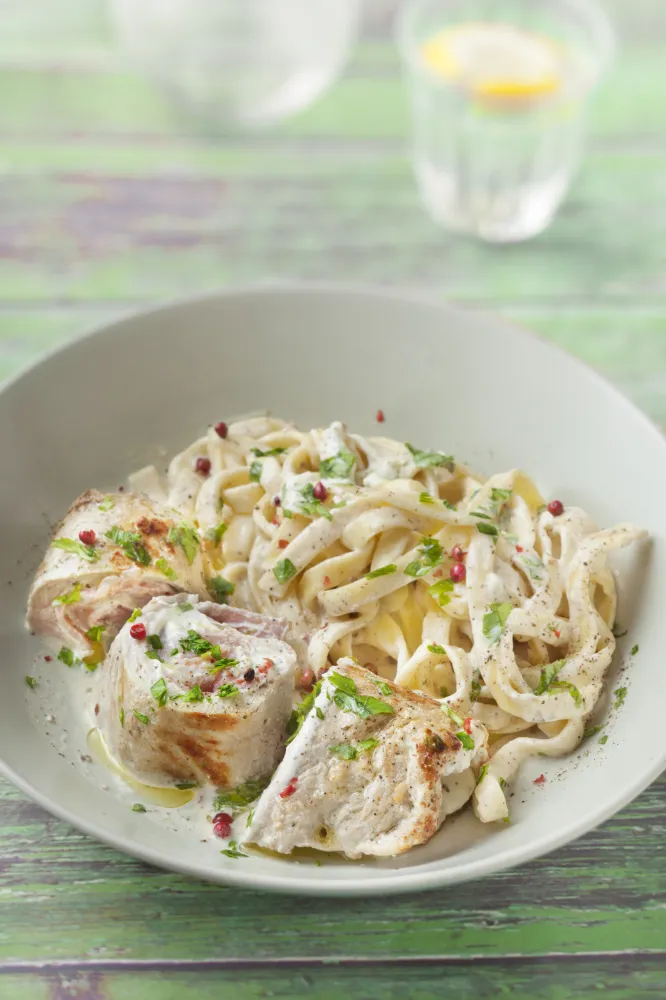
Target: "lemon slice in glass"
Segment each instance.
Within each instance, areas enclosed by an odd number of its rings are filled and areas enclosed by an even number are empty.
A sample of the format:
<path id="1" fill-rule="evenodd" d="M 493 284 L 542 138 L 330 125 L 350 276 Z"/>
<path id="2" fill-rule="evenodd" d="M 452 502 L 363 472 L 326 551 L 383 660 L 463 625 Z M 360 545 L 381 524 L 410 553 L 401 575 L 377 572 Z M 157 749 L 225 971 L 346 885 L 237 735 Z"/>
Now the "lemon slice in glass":
<path id="1" fill-rule="evenodd" d="M 533 101 L 538 98 L 551 96 L 561 88 L 563 77 L 563 52 L 559 46 L 547 38 L 512 25 L 488 22 L 454 25 L 430 37 L 421 47 L 421 56 L 427 68 L 435 75 L 462 87 L 478 98 L 498 103 Z"/>

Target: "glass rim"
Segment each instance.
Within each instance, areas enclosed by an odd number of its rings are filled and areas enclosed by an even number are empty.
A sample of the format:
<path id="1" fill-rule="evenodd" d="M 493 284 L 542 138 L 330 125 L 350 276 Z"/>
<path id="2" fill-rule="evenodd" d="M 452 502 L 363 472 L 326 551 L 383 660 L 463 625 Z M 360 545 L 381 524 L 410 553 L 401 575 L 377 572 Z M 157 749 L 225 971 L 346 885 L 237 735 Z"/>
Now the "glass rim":
<path id="1" fill-rule="evenodd" d="M 582 18 L 591 40 L 595 61 L 581 89 L 581 96 L 586 96 L 598 85 L 614 58 L 617 50 L 617 36 L 607 12 L 596 0 L 558 0 L 574 13 Z M 414 23 L 419 14 L 439 4 L 445 12 L 449 0 L 403 0 L 395 21 L 395 39 L 403 64 L 414 76 L 423 78 L 433 88 L 447 88 L 450 84 L 448 80 L 438 78 L 428 71 L 421 58 L 417 44 Z M 529 0 L 522 0 L 527 6 Z"/>

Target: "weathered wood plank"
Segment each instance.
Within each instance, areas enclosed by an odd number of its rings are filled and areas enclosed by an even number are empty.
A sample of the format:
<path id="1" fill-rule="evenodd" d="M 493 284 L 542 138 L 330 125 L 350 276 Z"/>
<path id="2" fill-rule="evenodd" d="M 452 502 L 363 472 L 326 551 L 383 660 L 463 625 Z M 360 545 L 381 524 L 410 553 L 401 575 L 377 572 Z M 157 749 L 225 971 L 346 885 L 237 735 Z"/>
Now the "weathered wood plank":
<path id="1" fill-rule="evenodd" d="M 145 959 L 258 958 L 361 956 L 377 957 L 542 955 L 551 952 L 658 950 L 666 946 L 666 856 L 661 848 L 666 830 L 666 775 L 632 805 L 608 823 L 567 848 L 522 869 L 447 890 L 386 900 L 304 900 L 205 885 L 143 865 L 104 847 L 43 812 L 5 782 L 0 787 L 0 915 L 0 961 L 105 958 Z"/>
<path id="2" fill-rule="evenodd" d="M 445 995 L 462 1000 L 489 1000 L 510 995 L 517 1000 L 560 1000 L 601 995 L 606 1000 L 644 1000 L 663 997 L 666 969 L 663 957 L 652 959 L 628 955 L 601 962 L 593 957 L 564 966 L 560 960 L 534 964 L 524 962 L 486 965 L 482 962 L 453 966 L 440 964 L 399 966 L 386 964 L 357 968 L 326 967 L 314 968 L 306 964 L 283 968 L 248 968 L 229 970 L 184 969 L 105 971 L 93 969 L 53 971 L 0 977 L 0 996 L 13 1000 L 40 1000 L 47 995 L 55 1000 L 179 1000 L 182 996 L 205 1000 L 231 997 L 235 1000 L 262 1000 L 267 997 L 291 999 L 316 996 L 317 1000 L 404 1000 L 428 1000 Z"/>
<path id="3" fill-rule="evenodd" d="M 7 177 L 0 189 L 0 253 L 0 303 L 152 299 L 266 277 L 335 278 L 427 287 L 462 300 L 492 299 L 499 303 L 540 298 L 589 299 L 666 295 L 666 213 L 654 209 L 666 201 L 666 152 L 646 157 L 601 151 L 590 157 L 569 201 L 547 234 L 528 244 L 499 248 L 450 236 L 432 225 L 421 211 L 407 166 L 400 173 L 388 161 L 359 164 L 354 174 L 338 175 L 333 163 L 327 175 L 270 179 L 113 178 L 72 175 L 44 177 Z"/>
<path id="4" fill-rule="evenodd" d="M 0 969 L 0 1000 L 52 1000 L 59 995 L 54 991 L 61 986 L 63 977 L 55 976 L 50 977 L 38 975 L 3 975 Z M 66 993 L 57 1000 L 70 1000 Z M 82 978 L 76 974 L 74 980 Z M 86 1000 L 85 995 L 79 1000 Z"/>

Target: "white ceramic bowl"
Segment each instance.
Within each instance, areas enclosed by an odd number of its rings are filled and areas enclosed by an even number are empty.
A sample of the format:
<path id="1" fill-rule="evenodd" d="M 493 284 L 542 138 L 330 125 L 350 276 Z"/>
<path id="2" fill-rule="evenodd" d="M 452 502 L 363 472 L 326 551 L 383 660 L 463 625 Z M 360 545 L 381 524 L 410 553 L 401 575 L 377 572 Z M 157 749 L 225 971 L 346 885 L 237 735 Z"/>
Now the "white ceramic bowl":
<path id="1" fill-rule="evenodd" d="M 665 542 L 666 444 L 646 418 L 592 371 L 558 350 L 490 316 L 480 316 L 378 291 L 320 286 L 226 293 L 173 305 L 127 318 L 53 353 L 4 388 L 0 396 L 0 516 L 3 527 L 0 582 L 4 676 L 0 713 L 0 751 L 3 773 L 48 810 L 107 843 L 147 861 L 207 879 L 267 889 L 325 895 L 362 895 L 430 888 L 482 876 L 528 860 L 569 842 L 616 812 L 656 778 L 666 764 L 664 652 L 666 648 L 666 547 Z M 38 645 L 22 628 L 29 582 L 48 540 L 50 527 L 87 487 L 114 488 L 132 470 L 189 443 L 208 423 L 266 409 L 310 427 L 341 418 L 362 433 L 375 431 L 374 415 L 380 406 L 386 413 L 385 434 L 448 450 L 484 472 L 521 466 L 534 476 L 545 494 L 584 506 L 601 525 L 630 520 L 649 529 L 653 541 L 621 565 L 619 618 L 630 630 L 619 645 L 609 689 L 621 670 L 629 692 L 620 711 L 611 712 L 606 746 L 591 740 L 569 759 L 530 761 L 516 783 L 510 826 L 484 828 L 465 810 L 426 845 L 395 861 L 353 863 L 331 860 L 322 865 L 258 856 L 235 860 L 219 855 L 220 842 L 201 845 L 199 831 L 184 835 L 163 828 L 151 815 L 132 813 L 126 797 L 102 787 L 108 775 L 100 765 L 72 766 L 71 755 L 86 751 L 75 706 L 62 701 L 70 672 L 59 662 L 43 665 L 44 689 L 61 696 L 55 722 L 47 723 L 23 677 L 31 671 Z M 543 770 L 548 780 L 536 788 L 531 782 Z M 641 647 L 630 666 L 629 648 Z"/>

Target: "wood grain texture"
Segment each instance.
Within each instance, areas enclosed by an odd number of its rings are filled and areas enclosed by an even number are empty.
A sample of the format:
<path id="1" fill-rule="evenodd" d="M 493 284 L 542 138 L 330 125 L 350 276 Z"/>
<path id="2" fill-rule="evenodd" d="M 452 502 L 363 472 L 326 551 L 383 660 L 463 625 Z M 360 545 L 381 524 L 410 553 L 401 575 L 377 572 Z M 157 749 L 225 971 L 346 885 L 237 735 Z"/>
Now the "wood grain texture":
<path id="1" fill-rule="evenodd" d="M 527 245 L 497 248 L 450 236 L 433 226 L 420 210 L 406 151 L 407 107 L 390 38 L 394 0 L 368 0 L 364 32 L 344 79 L 310 110 L 266 134 L 218 133 L 177 113 L 152 85 L 117 65 L 104 25 L 102 0 L 60 0 L 58 32 L 43 31 L 44 15 L 12 3 L 0 44 L 0 377 L 10 376 L 47 349 L 140 304 L 240 282 L 314 277 L 405 286 L 496 311 L 533 329 L 598 368 L 657 420 L 666 425 L 666 72 L 661 41 L 666 20 L 663 0 L 607 0 L 621 30 L 622 47 L 616 68 L 594 104 L 587 157 L 571 194 L 549 231 Z M 292 997 L 423 1000 L 438 996 L 556 1000 L 639 1000 L 666 996 L 666 782 L 665 776 L 620 815 L 572 845 L 526 867 L 454 889 L 381 901 L 300 900 L 201 885 L 123 857 L 52 818 L 6 783 L 0 782 L 0 1000 L 125 1000 Z"/>
<path id="2" fill-rule="evenodd" d="M 47 814 L 6 784 L 1 788 L 2 837 L 0 847 L 0 961 L 112 960 L 221 959 L 265 960 L 359 956 L 381 959 L 425 956 L 484 960 L 509 954 L 534 957 L 550 953 L 660 951 L 666 940 L 666 860 L 657 848 L 666 829 L 666 776 L 619 816 L 572 845 L 521 870 L 445 890 L 386 900 L 308 900 L 204 885 L 144 865 L 98 844 Z"/>
<path id="3" fill-rule="evenodd" d="M 325 968 L 296 963 L 287 967 L 262 967 L 255 964 L 228 969 L 198 967 L 167 969 L 129 969 L 89 968 L 79 971 L 47 969 L 29 976 L 8 975 L 5 988 L 17 992 L 0 993 L 0 997 L 15 1000 L 182 1000 L 183 996 L 206 1000 L 229 998 L 236 1000 L 290 1000 L 301 995 L 321 1000 L 405 1000 L 429 1000 L 433 997 L 449 996 L 464 1000 L 493 1000 L 510 996 L 518 1000 L 561 1000 L 565 997 L 598 997 L 608 1000 L 662 1000 L 664 985 L 664 970 L 649 960 L 642 969 L 629 957 L 599 962 L 595 955 L 563 968 L 557 960 L 535 964 L 511 962 L 507 967 L 411 963 L 398 966 L 389 964 Z"/>

